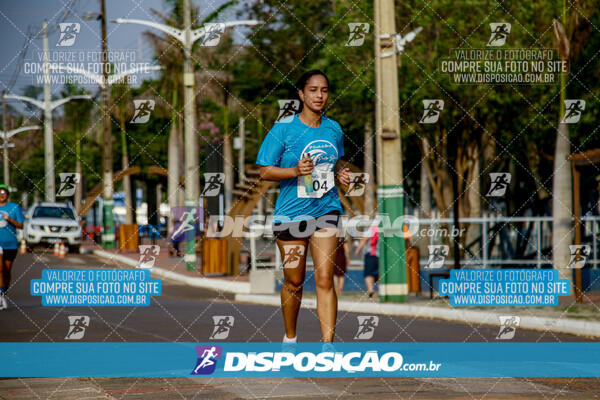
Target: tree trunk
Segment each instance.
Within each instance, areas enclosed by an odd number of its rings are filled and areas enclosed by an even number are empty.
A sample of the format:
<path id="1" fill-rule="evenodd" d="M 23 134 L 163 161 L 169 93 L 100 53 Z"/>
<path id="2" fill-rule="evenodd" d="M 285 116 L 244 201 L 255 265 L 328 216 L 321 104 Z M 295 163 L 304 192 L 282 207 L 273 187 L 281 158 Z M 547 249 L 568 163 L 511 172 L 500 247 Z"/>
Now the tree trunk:
<path id="1" fill-rule="evenodd" d="M 364 195 L 365 195 L 364 209 L 362 213 L 374 216 L 376 211 L 376 207 L 374 191 L 374 183 L 375 179 L 374 174 L 373 133 L 371 121 L 365 122 L 364 135 L 365 133 L 364 170 L 368 175 L 370 181 L 366 186 Z"/>
<path id="2" fill-rule="evenodd" d="M 469 206 L 469 212 L 468 216 L 472 218 L 477 218 L 481 217 L 481 197 L 480 160 L 480 154 L 479 149 L 475 148 L 473 155 L 471 167 L 472 169 L 468 175 L 470 178 L 467 183 L 467 199 Z M 481 224 L 475 223 L 470 223 L 467 228 L 465 245 L 468 245 L 481 236 Z M 479 258 L 480 245 L 476 242 L 469 250 L 468 255 Z"/>
<path id="3" fill-rule="evenodd" d="M 124 204 L 126 212 L 125 221 L 126 224 L 133 224 L 134 219 L 133 214 L 132 202 L 131 183 L 131 179 L 129 175 L 125 175 L 122 180 L 123 184 L 124 196 Z M 120 113 L 121 119 L 120 123 L 121 127 L 122 161 L 122 170 L 128 169 L 129 165 L 126 134 L 125 127 L 125 123 L 124 110 Z"/>
<path id="4" fill-rule="evenodd" d="M 184 205 L 178 202 L 180 196 L 178 192 L 180 192 L 179 187 L 179 181 L 181 173 L 180 166 L 180 149 L 179 147 L 180 141 L 178 137 L 179 133 L 177 128 L 176 119 L 172 119 L 171 130 L 170 128 L 168 147 L 168 169 L 167 188 L 168 204 L 171 211 L 168 221 L 168 236 L 170 237 L 173 229 L 174 223 L 172 216 L 174 207 Z"/>
<path id="5" fill-rule="evenodd" d="M 81 136 L 78 128 L 77 130 L 76 143 L 76 159 L 75 172 L 78 174 L 80 181 L 76 186 L 75 191 L 75 209 L 78 214 L 82 204 L 83 191 L 82 188 L 82 182 L 83 178 L 81 174 Z"/>
<path id="6" fill-rule="evenodd" d="M 568 129 L 567 125 L 563 123 L 559 123 L 557 132 L 553 176 L 553 187 L 552 206 L 553 222 L 552 245 L 553 262 L 554 268 L 558 269 L 560 278 L 567 279 L 572 283 L 572 270 L 564 268 L 568 265 L 570 258 L 570 251 L 569 247 L 572 243 L 572 224 L 571 220 L 572 214 L 572 177 L 571 166 L 566 157 L 570 154 L 570 146 Z"/>

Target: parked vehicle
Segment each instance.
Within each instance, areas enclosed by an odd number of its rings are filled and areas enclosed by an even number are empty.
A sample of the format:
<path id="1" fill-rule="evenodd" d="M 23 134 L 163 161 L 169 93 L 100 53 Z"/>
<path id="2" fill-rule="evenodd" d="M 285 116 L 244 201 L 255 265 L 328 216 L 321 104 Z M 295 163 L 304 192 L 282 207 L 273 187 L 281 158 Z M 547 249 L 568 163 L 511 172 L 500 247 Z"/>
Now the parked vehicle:
<path id="1" fill-rule="evenodd" d="M 57 242 L 64 241 L 71 251 L 78 252 L 80 247 L 82 234 L 80 224 L 74 208 L 70 204 L 42 202 L 43 203 L 37 203 L 30 207 L 25 216 L 26 220 L 23 231 L 24 237 L 28 245 L 33 246 L 41 244 L 51 244 Z"/>

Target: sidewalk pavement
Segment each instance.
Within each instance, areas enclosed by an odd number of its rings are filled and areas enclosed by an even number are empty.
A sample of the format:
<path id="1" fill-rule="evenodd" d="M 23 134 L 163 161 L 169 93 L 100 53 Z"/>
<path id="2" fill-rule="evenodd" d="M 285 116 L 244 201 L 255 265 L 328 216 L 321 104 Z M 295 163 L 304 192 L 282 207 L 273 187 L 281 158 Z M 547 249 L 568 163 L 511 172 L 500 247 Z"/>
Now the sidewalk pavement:
<path id="1" fill-rule="evenodd" d="M 187 271 L 182 257 L 171 257 L 165 247 L 161 247 L 161 251 L 156 258 L 155 265 L 151 270 L 151 274 L 163 278 L 175 281 L 191 286 L 221 291 L 231 293 L 250 293 L 250 289 L 249 276 L 209 276 L 201 274 L 201 263 L 198 259 L 195 271 Z M 139 253 L 134 251 L 104 250 L 99 245 L 82 245 L 82 252 L 90 252 L 98 256 L 114 262 L 121 263 L 128 267 L 138 267 Z"/>
<path id="2" fill-rule="evenodd" d="M 379 303 L 377 297 L 370 299 L 363 293 L 345 293 L 339 298 L 338 311 L 391 315 L 419 318 L 432 318 L 458 322 L 499 326 L 499 316 L 513 315 L 520 316 L 520 328 L 551 332 L 564 333 L 593 337 L 600 337 L 600 313 L 595 301 L 600 295 L 590 294 L 585 305 L 572 305 L 567 298 L 561 298 L 561 303 L 569 305 L 560 307 L 450 307 L 447 299 L 431 300 L 425 296 L 409 297 L 409 302 L 401 304 L 393 303 Z M 196 271 L 187 271 L 182 257 L 170 257 L 166 248 L 162 248 L 151 271 L 153 275 L 191 286 L 221 291 L 236 294 L 235 301 L 280 307 L 280 294 L 252 294 L 248 275 L 238 276 L 206 276 L 201 273 L 201 263 L 198 262 Z M 138 266 L 139 253 L 130 251 L 104 250 L 96 245 L 82 246 L 82 252 L 91 252 L 98 256 L 129 267 Z M 314 293 L 305 293 L 301 307 L 316 309 L 316 299 Z"/>

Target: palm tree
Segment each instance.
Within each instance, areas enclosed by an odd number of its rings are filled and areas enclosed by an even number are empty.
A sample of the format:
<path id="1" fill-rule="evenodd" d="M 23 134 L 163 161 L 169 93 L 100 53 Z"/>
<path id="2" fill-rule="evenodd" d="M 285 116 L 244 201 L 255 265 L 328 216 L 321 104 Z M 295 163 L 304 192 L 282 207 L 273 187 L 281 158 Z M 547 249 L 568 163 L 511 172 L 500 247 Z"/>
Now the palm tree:
<path id="1" fill-rule="evenodd" d="M 171 209 L 176 206 L 184 204 L 184 192 L 181 185 L 182 175 L 184 170 L 183 161 L 182 117 L 181 106 L 183 102 L 182 75 L 182 67 L 184 59 L 184 53 L 179 41 L 170 36 L 147 31 L 144 34 L 151 44 L 158 60 L 163 67 L 163 72 L 160 78 L 156 95 L 164 99 L 170 99 L 170 104 L 166 101 L 161 102 L 173 116 L 169 136 L 168 169 L 169 173 L 168 182 L 168 204 Z M 193 50 L 192 59 L 195 65 L 196 84 L 196 104 L 200 98 L 218 98 L 222 96 L 220 89 L 223 87 L 222 81 L 227 80 L 228 74 L 221 71 L 207 69 L 216 58 L 215 54 L 222 54 L 222 50 L 214 47 L 200 47 L 197 42 Z M 168 1 L 171 6 L 171 11 L 167 14 L 151 9 L 152 13 L 159 17 L 165 24 L 177 27 L 183 26 L 183 9 L 181 0 Z M 194 29 L 217 18 L 223 11 L 236 3 L 235 1 L 228 1 L 206 17 L 196 26 L 191 27 Z M 191 21 L 198 21 L 198 9 L 193 7 Z M 168 232 L 171 233 L 173 226 L 173 221 L 169 220 Z"/>
<path id="2" fill-rule="evenodd" d="M 569 246 L 572 242 L 572 175 L 571 166 L 567 159 L 570 153 L 570 140 L 568 126 L 561 121 L 565 113 L 566 84 L 571 62 L 582 50 L 585 44 L 583 41 L 577 40 L 576 33 L 582 22 L 578 15 L 579 11 L 573 12 L 568 21 L 565 0 L 563 0 L 562 9 L 562 23 L 555 19 L 553 23 L 553 41 L 561 59 L 567 66 L 567 72 L 561 73 L 560 86 L 560 111 L 554 159 L 552 208 L 553 222 L 552 249 L 554 267 L 558 269 L 560 278 L 567 279 L 572 283 L 573 277 L 570 269 L 566 268 L 570 259 L 570 251 Z M 578 3 L 576 8 L 582 8 Z"/>
<path id="3" fill-rule="evenodd" d="M 82 157 L 81 148 L 81 142 L 91 128 L 88 128 L 88 132 L 84 132 L 82 137 L 82 133 L 90 123 L 90 119 L 91 111 L 95 104 L 90 101 L 76 101 L 65 103 L 65 117 L 75 135 L 75 172 L 82 178 L 82 172 L 81 161 Z M 75 84 L 66 83 L 62 92 L 61 96 L 65 97 L 77 95 L 87 94 L 84 89 Z M 83 195 L 81 182 L 76 187 L 74 203 L 77 213 L 81 207 Z"/>
<path id="4" fill-rule="evenodd" d="M 126 121 L 126 117 L 128 114 L 128 106 L 131 102 L 131 89 L 126 81 L 115 83 L 112 87 L 113 100 L 111 103 L 113 106 L 112 110 L 120 124 L 122 155 L 121 159 L 122 165 L 122 171 L 129 167 L 129 159 L 127 142 Z M 125 223 L 128 224 L 133 224 L 134 222 L 131 185 L 131 179 L 129 175 L 123 177 L 122 181 L 124 193 L 124 203 L 126 212 Z"/>

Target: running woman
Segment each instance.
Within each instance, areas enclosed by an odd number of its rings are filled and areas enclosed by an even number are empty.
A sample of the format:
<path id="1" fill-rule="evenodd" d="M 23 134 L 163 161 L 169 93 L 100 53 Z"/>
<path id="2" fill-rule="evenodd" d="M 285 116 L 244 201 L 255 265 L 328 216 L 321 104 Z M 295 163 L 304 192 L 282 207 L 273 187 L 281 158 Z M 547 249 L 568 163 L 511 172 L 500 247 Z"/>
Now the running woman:
<path id="1" fill-rule="evenodd" d="M 24 217 L 20 206 L 15 203 L 8 201 L 9 193 L 9 187 L 0 183 L 0 246 L 2 249 L 2 262 L 0 266 L 0 310 L 7 309 L 7 303 L 5 294 L 8 289 L 11 278 L 11 269 L 17 254 L 18 244 L 16 233 L 16 229 L 23 229 Z"/>
<path id="2" fill-rule="evenodd" d="M 343 167 L 339 161 L 344 156 L 343 131 L 338 123 L 324 115 L 325 106 L 328 98 L 329 82 L 325 74 L 318 70 L 312 70 L 303 74 L 295 85 L 301 104 L 301 112 L 277 121 L 266 137 L 260 148 L 257 159 L 262 179 L 280 182 L 280 192 L 276 202 L 273 218 L 273 232 L 283 260 L 284 283 L 281 290 L 281 304 L 285 328 L 284 343 L 293 347 L 297 340 L 296 330 L 306 269 L 306 258 L 308 247 L 313 257 L 317 299 L 317 314 L 319 319 L 324 351 L 331 351 L 337 315 L 337 298 L 333 283 L 334 262 L 338 241 L 338 231 L 343 211 L 334 180 L 348 186 L 350 181 L 349 169 Z"/>

